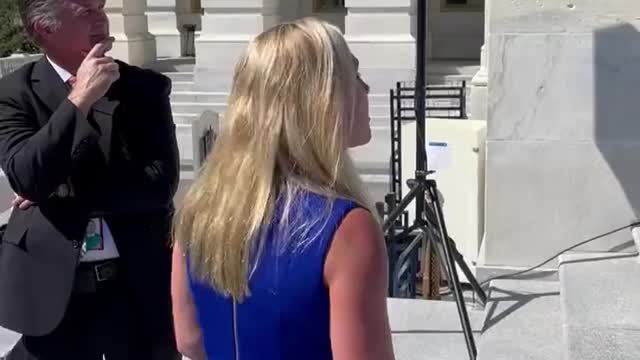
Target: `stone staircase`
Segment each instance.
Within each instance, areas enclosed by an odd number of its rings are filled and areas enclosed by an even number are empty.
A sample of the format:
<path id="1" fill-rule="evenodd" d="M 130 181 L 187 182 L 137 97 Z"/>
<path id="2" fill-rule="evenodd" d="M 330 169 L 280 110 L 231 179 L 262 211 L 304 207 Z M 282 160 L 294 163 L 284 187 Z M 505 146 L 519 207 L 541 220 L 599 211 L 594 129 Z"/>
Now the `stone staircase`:
<path id="1" fill-rule="evenodd" d="M 486 305 L 483 332 L 480 338 L 478 360 L 513 360 L 517 359 L 538 360 L 562 359 L 567 360 L 625 360 L 640 359 L 640 262 L 638 257 L 626 254 L 574 253 L 560 256 L 559 281 L 533 281 L 499 280 L 491 283 L 490 302 Z"/>
<path id="2" fill-rule="evenodd" d="M 173 112 L 174 121 L 177 127 L 177 136 L 183 164 L 189 164 L 192 153 L 192 145 L 191 124 L 203 111 L 208 110 L 223 114 L 226 109 L 227 93 L 222 93 L 194 91 L 194 81 L 193 64 L 183 63 L 176 67 L 168 65 L 174 63 L 175 59 L 164 61 L 159 61 L 148 66 L 167 75 L 172 81 L 171 105 Z M 365 146 L 353 150 L 353 156 L 363 178 L 371 193 L 374 200 L 381 201 L 389 190 L 389 162 L 390 154 L 389 107 L 387 94 L 371 94 L 370 99 L 370 112 L 373 137 L 371 142 Z"/>
<path id="3" fill-rule="evenodd" d="M 608 253 L 572 253 L 560 257 L 559 281 L 521 280 L 496 280 L 490 283 L 489 300 L 484 310 L 468 306 L 470 318 L 478 349 L 477 360 L 640 360 L 640 258 L 636 255 Z M 469 358 L 454 303 L 417 300 L 389 299 L 389 312 L 397 360 L 465 360 Z"/>
<path id="4" fill-rule="evenodd" d="M 171 103 L 177 128 L 180 148 L 184 163 L 189 163 L 189 157 L 191 153 L 191 132 L 190 123 L 206 110 L 216 111 L 223 114 L 226 109 L 227 93 L 199 92 L 194 90 L 194 59 L 169 59 L 157 61 L 147 66 L 166 75 L 171 78 L 173 85 L 171 97 Z M 389 93 L 378 93 L 369 95 L 372 138 L 371 143 L 358 148 L 352 149 L 351 153 L 362 178 L 368 189 L 373 201 L 383 201 L 385 195 L 389 192 L 390 186 L 389 163 L 391 154 L 390 147 L 390 120 Z M 446 63 L 435 63 L 428 82 L 435 85 L 452 81 L 470 80 L 478 68 L 468 64 L 453 66 Z"/>

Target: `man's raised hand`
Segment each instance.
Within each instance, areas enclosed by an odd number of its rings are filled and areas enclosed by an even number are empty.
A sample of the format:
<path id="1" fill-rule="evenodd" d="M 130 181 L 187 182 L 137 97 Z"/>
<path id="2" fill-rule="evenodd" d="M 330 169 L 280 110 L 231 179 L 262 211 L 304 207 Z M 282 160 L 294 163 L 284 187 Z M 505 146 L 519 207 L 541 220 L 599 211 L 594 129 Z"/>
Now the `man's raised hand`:
<path id="1" fill-rule="evenodd" d="M 112 48 L 114 38 L 111 37 L 101 42 L 96 44 L 84 59 L 77 71 L 75 83 L 68 99 L 75 104 L 84 114 L 87 114 L 92 105 L 99 99 L 104 96 L 114 82 L 118 80 L 119 76 L 119 67 L 113 58 L 104 55 Z"/>

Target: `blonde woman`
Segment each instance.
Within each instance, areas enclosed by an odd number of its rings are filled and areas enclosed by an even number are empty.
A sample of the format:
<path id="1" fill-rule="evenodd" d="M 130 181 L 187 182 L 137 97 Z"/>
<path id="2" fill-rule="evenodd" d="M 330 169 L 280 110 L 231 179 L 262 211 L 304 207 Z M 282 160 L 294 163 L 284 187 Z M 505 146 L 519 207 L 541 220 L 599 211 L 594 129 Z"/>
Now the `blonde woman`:
<path id="1" fill-rule="evenodd" d="M 386 253 L 381 231 L 368 205 L 364 191 L 347 153 L 347 148 L 366 144 L 371 138 L 368 113 L 368 85 L 358 76 L 358 65 L 338 29 L 312 18 L 279 25 L 261 34 L 252 42 L 236 67 L 225 126 L 200 177 L 193 186 L 176 215 L 173 288 L 175 326 L 179 349 L 192 359 L 290 360 L 312 359 L 361 360 L 394 359 L 386 307 L 387 271 Z"/>

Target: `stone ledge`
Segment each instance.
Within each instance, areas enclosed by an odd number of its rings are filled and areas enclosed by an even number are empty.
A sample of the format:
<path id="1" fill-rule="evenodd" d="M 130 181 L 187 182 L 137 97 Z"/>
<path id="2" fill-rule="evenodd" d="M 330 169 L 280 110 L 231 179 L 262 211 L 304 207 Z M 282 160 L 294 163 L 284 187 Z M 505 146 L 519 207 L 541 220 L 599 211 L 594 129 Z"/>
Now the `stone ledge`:
<path id="1" fill-rule="evenodd" d="M 0 58 L 0 78 L 7 75 L 28 63 L 39 60 L 42 56 L 42 54 L 35 54 L 31 55 L 13 55 L 9 57 Z"/>
<path id="2" fill-rule="evenodd" d="M 483 333 L 478 349 L 478 360 L 507 360 L 520 359 L 537 360 L 562 359 L 562 326 L 560 318 L 561 310 L 559 290 L 559 283 L 553 282 L 506 280 L 498 280 L 491 283 L 490 295 L 486 307 L 486 314 Z"/>

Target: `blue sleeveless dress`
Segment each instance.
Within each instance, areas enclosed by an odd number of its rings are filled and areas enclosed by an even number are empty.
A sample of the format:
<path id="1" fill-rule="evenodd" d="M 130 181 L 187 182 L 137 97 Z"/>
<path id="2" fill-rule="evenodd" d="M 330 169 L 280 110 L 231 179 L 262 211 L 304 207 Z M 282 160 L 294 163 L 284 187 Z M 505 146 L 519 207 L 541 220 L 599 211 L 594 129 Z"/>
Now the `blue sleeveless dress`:
<path id="1" fill-rule="evenodd" d="M 331 204 L 326 197 L 303 191 L 297 197 L 287 218 L 291 223 L 287 230 L 277 225 L 282 215 L 281 208 L 277 206 L 271 226 L 267 230 L 265 243 L 258 263 L 249 281 L 250 296 L 240 304 L 218 294 L 213 288 L 189 275 L 190 286 L 202 331 L 207 358 L 219 360 L 332 360 L 330 338 L 328 290 L 324 282 L 323 273 L 325 258 L 334 234 L 347 213 L 357 206 L 354 202 L 336 198 Z M 300 220 L 319 219 L 300 229 Z M 290 246 L 283 247 L 281 243 L 284 238 Z"/>

